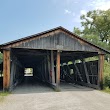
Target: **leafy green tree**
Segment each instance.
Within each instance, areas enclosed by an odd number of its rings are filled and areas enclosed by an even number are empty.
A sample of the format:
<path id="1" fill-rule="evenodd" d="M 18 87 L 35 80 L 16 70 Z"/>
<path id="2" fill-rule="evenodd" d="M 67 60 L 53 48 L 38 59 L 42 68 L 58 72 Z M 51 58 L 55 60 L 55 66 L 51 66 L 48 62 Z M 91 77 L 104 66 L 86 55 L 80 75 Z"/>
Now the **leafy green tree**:
<path id="1" fill-rule="evenodd" d="M 82 33 L 80 29 L 75 27 L 74 26 L 73 32 L 74 30 L 74 33 L 81 36 Z"/>
<path id="2" fill-rule="evenodd" d="M 98 36 L 99 38 L 99 40 L 100 38 L 102 42 L 104 41 L 108 42 L 110 39 L 110 9 L 106 11 L 98 10 L 96 10 L 87 12 L 87 14 L 85 15 L 83 15 L 80 17 L 82 21 L 81 23 L 84 28 L 83 33 L 86 35 L 90 34 L 94 34 Z"/>
<path id="3" fill-rule="evenodd" d="M 74 33 L 91 42 L 104 48 L 109 49 L 110 49 L 110 9 L 106 11 L 99 10 L 95 10 L 87 12 L 87 14 L 85 15 L 81 15 L 81 24 L 83 28 L 82 30 L 78 28 L 74 27 Z"/>

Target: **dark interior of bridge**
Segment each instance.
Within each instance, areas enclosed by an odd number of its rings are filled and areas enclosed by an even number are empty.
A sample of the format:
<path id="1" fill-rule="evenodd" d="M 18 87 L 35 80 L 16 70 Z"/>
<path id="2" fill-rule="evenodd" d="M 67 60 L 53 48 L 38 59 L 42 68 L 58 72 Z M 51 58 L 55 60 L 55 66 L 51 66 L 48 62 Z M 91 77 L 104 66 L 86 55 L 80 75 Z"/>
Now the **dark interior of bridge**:
<path id="1" fill-rule="evenodd" d="M 51 82 L 51 68 L 50 70 L 51 62 L 51 51 L 49 50 L 44 50 L 26 49 L 14 48 L 12 49 L 11 50 L 11 78 L 10 83 L 11 87 L 9 88 L 12 88 L 17 85 L 22 83 L 26 78 L 28 78 L 30 83 L 33 81 L 31 80 L 38 81 L 43 83 L 47 83 Z M 85 82 L 83 83 L 88 83 L 97 85 L 98 71 L 98 62 L 97 60 L 93 61 L 89 61 L 87 62 L 83 59 L 90 57 L 96 56 L 99 54 L 95 52 L 91 52 L 71 51 L 60 51 L 61 60 L 60 61 L 60 81 L 62 82 L 73 83 L 77 83 L 79 84 Z M 33 70 L 33 74 L 30 79 L 29 76 L 24 75 L 24 72 L 25 68 L 32 68 Z M 56 56 L 57 52 L 55 49 L 53 53 L 54 61 L 54 68 L 55 80 L 56 78 Z M 56 83 L 56 80 L 55 81 Z"/>

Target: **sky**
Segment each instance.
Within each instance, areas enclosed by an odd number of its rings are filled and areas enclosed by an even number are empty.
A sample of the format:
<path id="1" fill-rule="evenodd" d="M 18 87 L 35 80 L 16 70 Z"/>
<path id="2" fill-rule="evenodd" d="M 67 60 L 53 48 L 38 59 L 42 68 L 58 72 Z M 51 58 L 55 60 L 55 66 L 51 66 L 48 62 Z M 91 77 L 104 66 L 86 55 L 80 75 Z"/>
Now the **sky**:
<path id="1" fill-rule="evenodd" d="M 81 28 L 80 20 L 80 16 L 83 14 L 86 14 L 88 11 L 97 9 L 106 10 L 110 8 L 110 0 L 0 0 L 0 44 L 1 44 L 14 40 L 25 37 L 31 35 L 48 30 L 56 27 L 61 26 L 69 30 L 69 31 L 73 31 L 74 26 L 75 27 L 77 27 Z"/>

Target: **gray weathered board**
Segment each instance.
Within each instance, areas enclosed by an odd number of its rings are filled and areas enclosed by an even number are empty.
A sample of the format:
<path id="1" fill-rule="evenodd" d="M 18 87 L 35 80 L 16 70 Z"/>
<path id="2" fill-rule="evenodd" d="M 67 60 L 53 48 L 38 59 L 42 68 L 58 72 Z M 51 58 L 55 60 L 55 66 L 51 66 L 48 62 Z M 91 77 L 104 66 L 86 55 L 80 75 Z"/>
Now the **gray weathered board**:
<path id="1" fill-rule="evenodd" d="M 76 38 L 62 32 L 60 32 L 58 33 L 44 37 L 39 37 L 37 38 L 36 36 L 36 39 L 33 39 L 26 42 L 24 42 L 21 44 L 15 47 L 18 48 L 26 48 L 39 49 L 43 49 L 58 50 L 73 51 L 86 51 L 97 52 L 98 50 L 94 47 L 93 47 L 86 43 L 77 39 Z"/>

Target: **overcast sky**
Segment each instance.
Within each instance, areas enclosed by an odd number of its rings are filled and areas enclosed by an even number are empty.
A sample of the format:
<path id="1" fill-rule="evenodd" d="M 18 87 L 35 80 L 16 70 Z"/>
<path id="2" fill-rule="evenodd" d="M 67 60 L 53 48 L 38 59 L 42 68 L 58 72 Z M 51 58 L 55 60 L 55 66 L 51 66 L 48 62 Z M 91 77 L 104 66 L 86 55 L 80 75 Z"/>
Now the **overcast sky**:
<path id="1" fill-rule="evenodd" d="M 80 22 L 80 15 L 82 14 L 86 14 L 87 11 L 97 9 L 106 10 L 110 8 L 110 0 L 0 0 L 0 44 L 7 42 L 24 37 L 41 32 L 46 30 L 60 26 L 62 26 L 67 29 L 71 31 L 73 31 L 73 27 L 81 27 Z"/>

